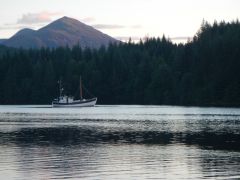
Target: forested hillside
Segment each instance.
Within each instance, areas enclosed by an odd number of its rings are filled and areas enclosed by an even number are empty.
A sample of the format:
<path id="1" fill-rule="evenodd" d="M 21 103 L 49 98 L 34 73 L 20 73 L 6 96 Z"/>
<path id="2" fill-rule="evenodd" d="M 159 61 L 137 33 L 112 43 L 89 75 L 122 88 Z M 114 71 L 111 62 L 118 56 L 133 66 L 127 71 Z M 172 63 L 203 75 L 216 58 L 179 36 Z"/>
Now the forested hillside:
<path id="1" fill-rule="evenodd" d="M 240 25 L 238 21 L 228 23 L 222 22 L 211 25 L 207 23 L 203 23 L 201 28 L 192 41 L 185 44 L 176 45 L 164 37 L 160 38 L 150 38 L 136 44 L 131 42 L 118 44 L 111 44 L 107 48 L 103 47 L 96 49 L 82 49 L 78 46 L 52 49 L 43 48 L 39 50 L 33 49 L 26 50 L 20 49 L 13 50 L 0 47 L 0 104 L 47 104 L 51 103 L 52 99 L 58 96 L 58 86 L 57 82 L 60 78 L 64 83 L 65 94 L 79 96 L 79 76 L 81 75 L 85 85 L 94 95 L 98 97 L 98 104 L 144 104 L 189 105 L 240 106 Z"/>

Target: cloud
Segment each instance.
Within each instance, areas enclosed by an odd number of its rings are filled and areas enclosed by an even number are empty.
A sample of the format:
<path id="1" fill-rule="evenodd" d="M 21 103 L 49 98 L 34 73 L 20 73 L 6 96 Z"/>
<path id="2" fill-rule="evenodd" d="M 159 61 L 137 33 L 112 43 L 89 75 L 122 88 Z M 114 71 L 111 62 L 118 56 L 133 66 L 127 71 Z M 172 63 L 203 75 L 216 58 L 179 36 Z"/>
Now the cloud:
<path id="1" fill-rule="evenodd" d="M 53 16 L 56 16 L 61 15 L 63 14 L 59 12 L 55 12 L 41 11 L 43 12 L 35 13 L 31 13 L 23 14 L 21 18 L 19 20 L 18 18 L 17 24 L 34 24 L 50 22 L 51 21 Z"/>
<path id="2" fill-rule="evenodd" d="M 4 30 L 15 29 L 15 27 L 10 28 L 6 26 L 0 26 L 0 30 Z"/>
<path id="3" fill-rule="evenodd" d="M 192 37 L 182 36 L 178 37 L 174 37 L 170 38 L 172 40 L 187 40 L 192 39 Z"/>
<path id="4" fill-rule="evenodd" d="M 18 29 L 16 30 L 20 29 L 29 28 L 29 26 L 20 25 L 12 24 L 5 24 L 4 26 L 0 26 L 0 30 L 13 30 Z"/>
<path id="5" fill-rule="evenodd" d="M 114 37 L 117 39 L 124 42 L 128 42 L 129 40 L 130 39 L 135 42 L 136 40 L 136 42 L 139 41 L 140 41 L 141 37 L 133 36 L 135 37 L 123 36 L 117 36 L 119 37 Z"/>
<path id="6" fill-rule="evenodd" d="M 143 27 L 140 25 L 125 26 L 125 25 L 110 24 L 95 24 L 91 26 L 95 27 L 93 28 L 100 29 L 121 29 L 125 28 L 138 29 Z"/>
<path id="7" fill-rule="evenodd" d="M 134 29 L 139 29 L 143 27 L 140 25 L 134 25 L 130 27 Z"/>
<path id="8" fill-rule="evenodd" d="M 84 17 L 86 18 L 82 18 L 80 21 L 87 23 L 90 23 L 95 21 L 97 20 L 93 17 Z"/>
<path id="9" fill-rule="evenodd" d="M 119 29 L 127 27 L 122 25 L 108 24 L 96 24 L 91 26 L 95 27 L 93 28 L 100 29 Z"/>
<path id="10" fill-rule="evenodd" d="M 23 14 L 21 18 L 19 19 L 14 23 L 7 23 L 1 26 L 0 25 L 0 30 L 4 31 L 7 30 L 17 30 L 25 28 L 30 28 L 34 29 L 44 25 L 49 22 L 51 22 L 53 17 L 55 16 L 59 16 L 63 14 L 64 13 L 59 12 L 55 12 L 41 11 L 43 12 L 35 13 L 31 13 Z"/>

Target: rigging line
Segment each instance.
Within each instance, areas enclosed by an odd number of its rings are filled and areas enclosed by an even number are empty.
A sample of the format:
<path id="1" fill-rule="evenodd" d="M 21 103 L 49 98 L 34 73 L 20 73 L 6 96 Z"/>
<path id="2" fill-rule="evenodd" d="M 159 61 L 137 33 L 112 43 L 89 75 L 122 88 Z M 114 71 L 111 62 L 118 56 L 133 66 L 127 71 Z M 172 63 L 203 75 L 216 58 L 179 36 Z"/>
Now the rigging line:
<path id="1" fill-rule="evenodd" d="M 82 84 L 83 89 L 87 92 L 90 96 L 95 97 L 92 93 L 90 93 L 86 87 Z"/>

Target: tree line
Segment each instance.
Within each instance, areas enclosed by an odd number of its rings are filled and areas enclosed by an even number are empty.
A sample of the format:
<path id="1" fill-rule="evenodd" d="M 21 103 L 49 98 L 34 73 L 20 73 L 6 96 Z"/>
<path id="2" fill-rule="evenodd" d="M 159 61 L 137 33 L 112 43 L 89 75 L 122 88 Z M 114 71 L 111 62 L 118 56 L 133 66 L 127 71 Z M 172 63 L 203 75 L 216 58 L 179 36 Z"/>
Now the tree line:
<path id="1" fill-rule="evenodd" d="M 107 47 L 102 47 L 98 49 L 90 49 L 88 48 L 82 49 L 78 44 L 72 48 L 66 47 L 61 47 L 54 49 L 43 48 L 39 49 L 16 49 L 0 47 L 0 104 L 50 104 L 52 100 L 58 96 L 58 79 L 62 80 L 65 94 L 79 97 L 79 77 L 82 76 L 83 83 L 94 95 L 98 97 L 98 104 L 129 104 L 184 105 L 215 106 L 240 106 L 240 25 L 238 20 L 230 23 L 223 22 L 210 24 L 204 21 L 199 30 L 192 40 L 185 44 L 175 44 L 164 36 L 160 38 L 149 38 L 138 43 L 134 43 L 130 41 L 127 43 L 111 44 Z M 85 92 L 86 97 L 92 96 Z"/>

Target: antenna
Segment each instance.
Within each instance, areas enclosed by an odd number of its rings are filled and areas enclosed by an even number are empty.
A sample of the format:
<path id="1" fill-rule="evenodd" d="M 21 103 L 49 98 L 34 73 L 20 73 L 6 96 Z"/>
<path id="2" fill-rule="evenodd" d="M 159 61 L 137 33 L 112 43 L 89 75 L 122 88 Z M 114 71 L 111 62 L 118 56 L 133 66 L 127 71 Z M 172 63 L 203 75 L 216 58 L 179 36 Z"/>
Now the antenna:
<path id="1" fill-rule="evenodd" d="M 82 92 L 82 83 L 81 74 L 80 77 L 80 99 L 82 100 L 83 99 Z"/>

